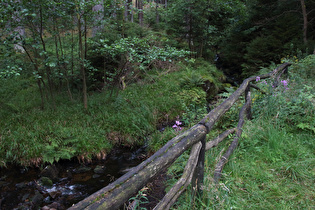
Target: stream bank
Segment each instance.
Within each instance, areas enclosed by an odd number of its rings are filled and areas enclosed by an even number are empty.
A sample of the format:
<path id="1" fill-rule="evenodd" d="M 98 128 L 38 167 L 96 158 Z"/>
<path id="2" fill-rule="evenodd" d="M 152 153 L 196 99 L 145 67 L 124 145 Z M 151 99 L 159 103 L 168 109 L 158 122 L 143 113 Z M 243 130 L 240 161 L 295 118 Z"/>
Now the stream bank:
<path id="1" fill-rule="evenodd" d="M 0 170 L 0 210 L 21 209 L 59 209 L 61 210 L 69 207 L 107 185 L 127 172 L 131 168 L 137 165 L 147 158 L 146 147 L 132 149 L 127 147 L 120 147 L 112 150 L 105 160 L 95 160 L 91 163 L 85 164 L 80 164 L 76 159 L 70 160 L 62 160 L 55 164 L 47 166 L 43 169 L 35 168 L 26 168 L 15 166 L 9 166 Z"/>

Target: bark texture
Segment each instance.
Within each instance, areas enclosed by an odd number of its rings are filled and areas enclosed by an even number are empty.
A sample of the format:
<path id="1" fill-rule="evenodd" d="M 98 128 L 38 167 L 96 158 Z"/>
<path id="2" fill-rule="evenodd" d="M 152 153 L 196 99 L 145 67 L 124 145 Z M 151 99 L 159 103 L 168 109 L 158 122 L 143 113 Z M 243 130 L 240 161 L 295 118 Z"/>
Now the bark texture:
<path id="1" fill-rule="evenodd" d="M 235 149 L 237 147 L 239 139 L 241 136 L 242 132 L 242 128 L 244 124 L 245 120 L 245 115 L 249 116 L 248 115 L 247 113 L 250 107 L 251 102 L 250 95 L 251 94 L 247 94 L 246 98 L 246 102 L 243 106 L 239 114 L 239 119 L 236 131 L 236 136 L 233 140 L 226 152 L 221 158 L 219 162 L 217 164 L 214 173 L 214 180 L 217 184 L 221 177 L 221 173 L 225 164 L 228 162 L 228 159 Z"/>
<path id="2" fill-rule="evenodd" d="M 184 152 L 193 145 L 200 141 L 206 135 L 207 131 L 203 125 L 198 124 L 190 129 L 169 141 L 168 143 L 147 160 L 135 167 L 122 177 L 78 203 L 70 208 L 68 209 L 117 209 L 135 193 L 143 187 L 156 175 L 161 171 L 169 166 Z"/>
<path id="3" fill-rule="evenodd" d="M 175 203 L 177 199 L 181 194 L 181 193 L 185 191 L 187 187 L 190 183 L 192 179 L 195 169 L 196 168 L 199 154 L 202 147 L 202 144 L 203 143 L 199 142 L 193 146 L 188 160 L 186 165 L 182 176 L 178 181 L 169 191 L 159 203 L 155 206 L 154 210 L 161 210 L 168 209 Z"/>
<path id="4" fill-rule="evenodd" d="M 147 160 L 135 167 L 126 174 L 107 186 L 88 197 L 70 208 L 68 209 L 117 209 L 133 195 L 142 188 L 155 176 L 160 172 L 170 166 L 180 155 L 193 146 L 189 160 L 182 177 L 178 182 L 154 209 L 169 209 L 173 204 L 181 193 L 187 188 L 188 184 L 192 182 L 193 176 L 197 174 L 195 181 L 198 182 L 198 188 L 200 188 L 203 178 L 203 172 L 199 173 L 201 168 L 203 171 L 204 157 L 204 151 L 216 146 L 225 138 L 230 134 L 236 131 L 236 136 L 224 155 L 222 157 L 216 167 L 214 176 L 214 180 L 218 182 L 221 176 L 221 172 L 229 157 L 237 146 L 239 138 L 241 135 L 245 114 L 249 119 L 251 116 L 249 111 L 251 102 L 249 85 L 251 81 L 255 81 L 257 77 L 251 77 L 244 80 L 240 87 L 226 100 L 202 119 L 199 123 L 188 130 L 180 134 L 171 140 Z M 244 92 L 246 95 L 246 103 L 242 108 L 239 115 L 239 120 L 237 128 L 230 129 L 221 134 L 215 139 L 205 144 L 206 135 L 211 129 L 215 123 L 238 99 Z M 279 80 L 278 74 L 283 74 L 291 64 L 289 63 L 284 63 L 268 74 L 257 76 L 261 79 L 272 77 Z M 197 166 L 200 169 L 196 170 Z"/>
<path id="5" fill-rule="evenodd" d="M 206 150 L 208 150 L 212 148 L 213 147 L 215 147 L 229 135 L 235 132 L 236 129 L 234 128 L 227 130 L 221 134 L 216 138 L 213 140 L 209 142 L 207 142 L 206 146 Z"/>
<path id="6" fill-rule="evenodd" d="M 267 74 L 257 76 L 255 76 L 245 79 L 238 89 L 226 100 L 208 114 L 198 123 L 205 125 L 210 132 L 211 129 L 215 123 L 223 114 L 229 110 L 232 106 L 245 91 L 250 82 L 255 81 L 257 77 L 259 77 L 261 79 L 265 79 L 270 77 L 274 77 L 280 72 L 292 64 L 288 63 L 284 63 L 271 72 Z"/>

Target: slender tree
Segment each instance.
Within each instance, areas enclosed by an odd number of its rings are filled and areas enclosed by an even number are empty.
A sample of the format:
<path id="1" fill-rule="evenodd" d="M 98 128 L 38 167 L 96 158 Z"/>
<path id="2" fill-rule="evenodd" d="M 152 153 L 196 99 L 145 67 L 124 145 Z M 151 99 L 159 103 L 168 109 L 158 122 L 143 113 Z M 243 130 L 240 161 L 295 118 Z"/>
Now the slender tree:
<path id="1" fill-rule="evenodd" d="M 308 24 L 307 15 L 305 2 L 304 0 L 300 0 L 301 6 L 303 17 L 303 38 L 304 44 L 307 44 L 307 32 Z"/>
<path id="2" fill-rule="evenodd" d="M 85 53 L 83 41 L 83 34 L 82 21 L 84 25 L 85 24 L 87 24 L 83 22 L 84 18 L 83 19 L 84 12 L 84 8 L 83 8 L 79 5 L 81 4 L 77 5 L 78 10 L 77 11 L 77 26 L 78 34 L 79 42 L 78 40 L 79 50 L 80 68 L 82 80 L 83 101 L 83 102 L 85 110 L 86 109 L 88 108 L 87 95 L 86 72 L 85 69 L 84 61 L 85 57 Z"/>
<path id="3" fill-rule="evenodd" d="M 138 0 L 137 3 L 138 1 L 137 10 L 138 8 L 138 13 L 139 25 L 142 26 L 143 26 L 143 0 Z"/>

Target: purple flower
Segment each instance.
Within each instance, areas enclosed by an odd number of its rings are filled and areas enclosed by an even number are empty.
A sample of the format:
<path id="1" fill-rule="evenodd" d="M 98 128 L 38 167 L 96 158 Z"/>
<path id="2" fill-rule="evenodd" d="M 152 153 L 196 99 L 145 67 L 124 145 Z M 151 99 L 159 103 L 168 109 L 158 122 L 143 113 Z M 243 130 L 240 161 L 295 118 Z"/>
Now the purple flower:
<path id="1" fill-rule="evenodd" d="M 258 75 L 256 78 L 256 81 L 260 81 L 260 77 Z"/>
<path id="2" fill-rule="evenodd" d="M 181 125 L 182 123 L 180 121 L 176 121 L 176 125 Z"/>
<path id="3" fill-rule="evenodd" d="M 182 128 L 179 126 L 183 123 L 181 122 L 179 120 L 174 122 L 176 123 L 171 127 L 177 130 L 178 131 L 182 129 Z"/>
<path id="4" fill-rule="evenodd" d="M 265 80 L 260 83 L 262 83 L 268 85 L 268 84 Z"/>
<path id="5" fill-rule="evenodd" d="M 288 82 L 286 80 L 281 80 L 281 82 L 284 86 L 285 88 L 288 84 Z"/>

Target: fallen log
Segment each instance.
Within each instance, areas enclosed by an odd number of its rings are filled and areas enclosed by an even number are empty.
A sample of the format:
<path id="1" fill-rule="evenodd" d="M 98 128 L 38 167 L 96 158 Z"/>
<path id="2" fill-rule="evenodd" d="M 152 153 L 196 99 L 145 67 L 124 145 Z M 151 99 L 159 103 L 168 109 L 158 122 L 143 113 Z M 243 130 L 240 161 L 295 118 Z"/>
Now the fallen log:
<path id="1" fill-rule="evenodd" d="M 161 171 L 165 169 L 169 166 L 184 152 L 193 145 L 202 140 L 204 141 L 206 135 L 211 129 L 220 117 L 230 109 L 231 107 L 246 90 L 249 93 L 248 89 L 250 82 L 255 81 L 257 77 L 252 77 L 245 79 L 241 85 L 230 97 L 209 113 L 196 125 L 174 138 L 148 159 L 132 169 L 126 174 L 114 182 L 103 188 L 85 199 L 74 205 L 70 209 L 117 209 L 133 195 L 143 187 L 155 176 Z M 237 137 L 233 141 L 229 149 L 220 162 L 222 169 L 216 168 L 220 173 L 215 174 L 219 179 L 221 175 L 221 172 L 226 160 L 237 146 L 238 138 L 241 134 L 241 126 L 244 122 L 240 120 L 236 132 Z M 279 72 L 284 73 L 286 68 L 292 64 L 284 63 L 269 74 L 262 75 L 258 76 L 262 79 L 278 76 Z M 250 100 L 247 100 L 242 109 L 250 106 Z M 216 145 L 216 142 L 210 144 Z M 204 174 L 200 174 L 199 178 Z"/>
<path id="2" fill-rule="evenodd" d="M 255 81 L 258 76 L 261 79 L 265 79 L 271 77 L 276 77 L 279 73 L 281 74 L 286 71 L 285 70 L 285 69 L 292 64 L 288 63 L 284 63 L 278 67 L 271 72 L 267 74 L 256 76 L 250 77 L 244 80 L 242 84 L 240 86 L 231 96 L 205 116 L 199 123 L 205 125 L 207 128 L 209 132 L 211 129 L 217 121 L 225 112 L 229 110 L 232 106 L 239 98 L 245 91 L 250 83 L 250 82 Z"/>
<path id="3" fill-rule="evenodd" d="M 214 140 L 207 142 L 206 146 L 206 150 L 212 149 L 211 148 L 216 146 L 222 141 L 229 135 L 235 132 L 236 128 L 232 128 L 232 129 L 227 130 L 214 139 Z"/>
<path id="4" fill-rule="evenodd" d="M 215 168 L 214 175 L 214 179 L 215 183 L 218 183 L 219 179 L 220 179 L 222 174 L 221 173 L 225 164 L 227 163 L 230 156 L 236 148 L 238 144 L 238 141 L 241 136 L 242 132 L 242 128 L 245 122 L 244 118 L 247 113 L 251 103 L 250 96 L 250 92 L 248 92 L 248 94 L 246 97 L 246 102 L 243 106 L 239 114 L 239 119 L 238 124 L 236 130 L 236 135 L 232 142 L 228 148 L 226 152 L 221 158 L 217 164 Z"/>
<path id="5" fill-rule="evenodd" d="M 161 171 L 165 169 L 173 163 L 182 153 L 205 137 L 207 130 L 203 125 L 198 124 L 174 138 L 148 159 L 132 169 L 126 174 L 112 183 L 105 187 L 83 200 L 68 209 L 103 209 L 101 210 L 110 209 L 117 209 L 135 193 L 145 186 L 151 179 Z"/>
<path id="6" fill-rule="evenodd" d="M 198 142 L 192 147 L 189 159 L 188 160 L 186 165 L 182 176 L 177 182 L 169 191 L 159 203 L 155 206 L 154 210 L 166 210 L 170 208 L 176 201 L 178 197 L 182 194 L 182 192 L 186 190 L 192 179 L 194 172 L 196 168 L 199 154 L 202 146 L 201 142 Z"/>

